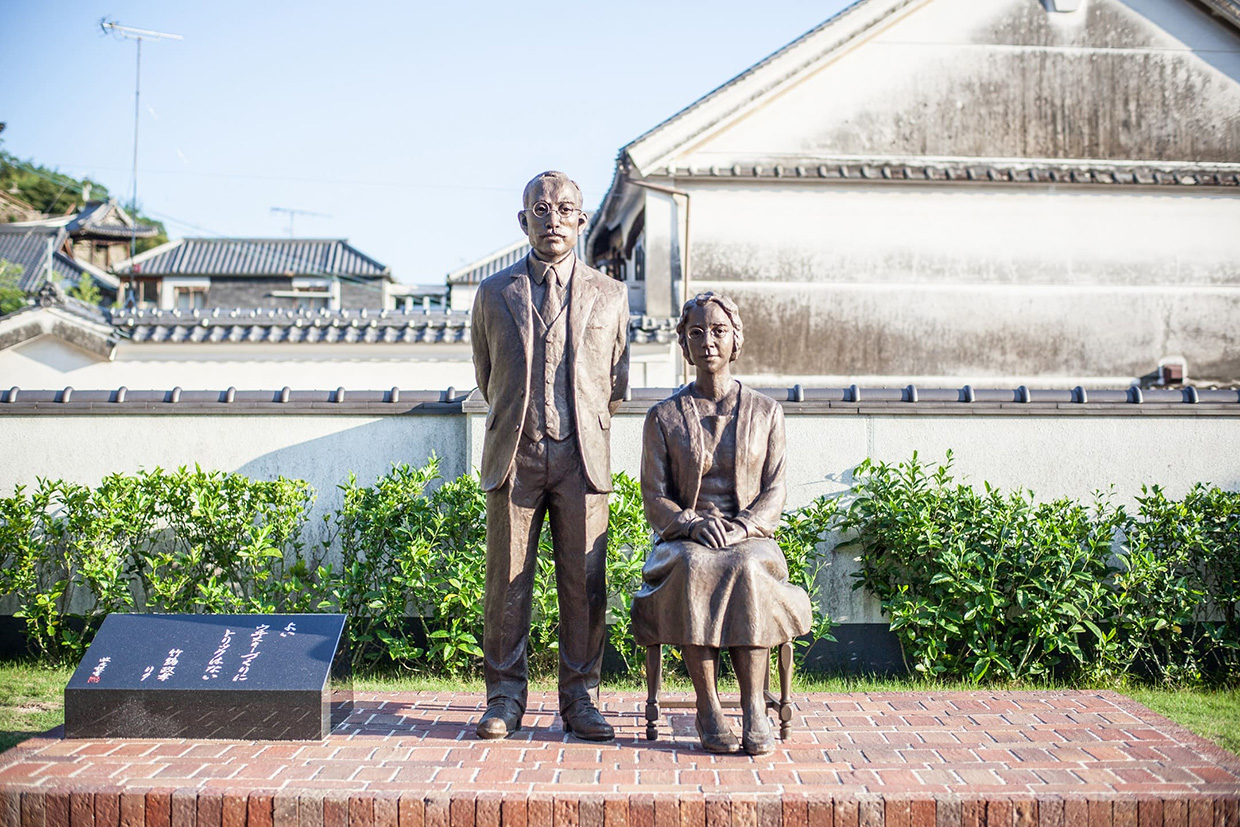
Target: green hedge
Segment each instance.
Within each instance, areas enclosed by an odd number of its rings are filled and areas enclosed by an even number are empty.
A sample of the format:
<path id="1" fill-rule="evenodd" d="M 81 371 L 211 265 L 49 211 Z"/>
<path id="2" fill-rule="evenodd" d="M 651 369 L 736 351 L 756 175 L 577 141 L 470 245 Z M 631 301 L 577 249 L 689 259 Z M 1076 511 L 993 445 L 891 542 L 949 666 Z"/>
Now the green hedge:
<path id="1" fill-rule="evenodd" d="M 352 476 L 341 486 L 343 505 L 326 517 L 322 540 L 307 542 L 306 517 L 316 495 L 304 481 L 279 478 L 271 482 L 197 468 L 108 476 L 97 488 L 40 479 L 32 493 L 20 486 L 11 497 L 0 499 L 0 595 L 16 595 L 32 652 L 45 662 L 66 664 L 78 662 L 106 614 L 113 612 L 235 613 L 339 611 L 349 614 L 355 666 L 384 663 L 457 674 L 479 669 L 485 561 L 485 497 L 475 475 L 441 481 L 437 458 L 418 469 L 401 464 L 367 487 Z M 610 505 L 607 573 L 609 634 L 626 670 L 644 662 L 630 637 L 629 610 L 651 539 L 636 480 L 616 473 Z M 558 615 L 549 533 L 544 529 L 535 584 L 531 653 L 533 669 L 551 672 L 556 658 Z M 824 558 L 812 542 L 789 548 L 789 568 L 793 578 L 812 587 Z M 829 633 L 829 618 L 818 616 L 816 628 Z"/>
<path id="2" fill-rule="evenodd" d="M 986 484 L 981 492 L 953 480 L 950 451 L 945 463 L 931 470 L 917 459 L 895 465 L 865 461 L 855 471 L 854 500 L 836 512 L 836 529 L 856 533 L 863 560 L 858 582 L 880 598 L 912 669 L 929 676 L 971 677 L 976 680 L 1068 679 L 1110 680 L 1129 675 L 1174 683 L 1240 679 L 1240 634 L 1235 615 L 1240 593 L 1240 494 L 1196 484 L 1182 501 L 1169 500 L 1160 488 L 1143 489 L 1135 515 L 1115 507 L 1100 492 L 1088 506 L 1067 498 L 1039 504 L 1027 491 L 1001 492 Z"/>
<path id="3" fill-rule="evenodd" d="M 929 676 L 968 677 L 978 681 L 1036 678 L 1109 679 L 1134 674 L 1178 683 L 1240 678 L 1240 636 L 1235 615 L 1240 592 L 1240 494 L 1197 485 L 1181 500 L 1169 500 L 1158 487 L 1144 492 L 1133 516 L 1099 496 L 1089 505 L 1066 499 L 1037 504 L 1030 492 L 977 491 L 953 481 L 950 456 L 944 465 L 861 463 L 849 498 L 822 498 L 786 514 L 776 536 L 788 559 L 791 580 L 809 590 L 816 608 L 813 637 L 830 640 L 831 619 L 821 613 L 818 574 L 830 558 L 822 541 L 832 531 L 860 544 L 862 563 L 856 587 L 866 587 L 880 598 L 912 669 Z M 94 488 L 48 479 L 0 500 L 0 594 L 16 595 L 30 648 L 45 662 L 76 663 L 107 612 L 275 612 L 340 611 L 349 614 L 356 666 L 386 664 L 456 674 L 476 672 L 479 667 L 485 554 L 485 497 L 474 475 L 443 481 L 434 458 L 421 468 L 399 465 L 367 487 L 352 476 L 340 486 L 343 500 L 311 542 L 306 519 L 316 494 L 303 480 L 266 481 L 196 468 L 109 476 Z M 629 632 L 629 609 L 651 538 L 635 480 L 617 473 L 610 505 L 608 558 L 609 630 L 612 646 L 630 671 L 643 663 Z M 535 587 L 531 653 L 534 669 L 550 673 L 554 667 L 558 615 L 548 535 L 544 532 Z"/>

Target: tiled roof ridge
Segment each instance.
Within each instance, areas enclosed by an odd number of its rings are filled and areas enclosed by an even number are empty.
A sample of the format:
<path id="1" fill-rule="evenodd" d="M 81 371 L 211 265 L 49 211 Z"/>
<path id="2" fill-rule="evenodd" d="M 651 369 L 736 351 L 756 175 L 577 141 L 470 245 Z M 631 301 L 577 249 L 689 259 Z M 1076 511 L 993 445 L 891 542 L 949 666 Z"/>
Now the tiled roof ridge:
<path id="1" fill-rule="evenodd" d="M 1235 27 L 1240 28 L 1240 0 L 1197 0 L 1201 3 L 1206 6 L 1215 14 Z"/>
<path id="2" fill-rule="evenodd" d="M 317 318 L 322 319 L 383 319 L 430 316 L 468 318 L 468 311 L 437 310 L 427 311 L 422 309 L 342 308 L 338 309 L 316 308 L 311 309 L 283 307 L 279 308 L 217 308 L 187 310 L 154 308 L 110 311 L 114 322 L 118 324 L 139 321 L 143 323 L 173 322 L 189 320 L 204 320 L 208 321 L 242 319 L 259 323 L 266 321 L 273 323 L 295 319 Z"/>
<path id="3" fill-rule="evenodd" d="M 857 181 L 979 182 L 986 183 L 1034 184 L 1057 183 L 1120 186 L 1240 186 L 1240 164 L 1188 162 L 994 159 L 941 159 L 781 158 L 735 164 L 670 168 L 664 172 L 679 179 L 739 179 L 758 178 L 819 179 Z"/>
<path id="4" fill-rule="evenodd" d="M 463 311 L 386 310 L 357 309 L 315 310 L 276 308 L 216 309 L 187 311 L 167 310 L 109 311 L 110 322 L 134 343 L 177 343 L 382 344 L 461 344 L 470 342 L 470 313 Z M 674 341 L 676 320 L 635 316 L 630 319 L 630 340 L 635 343 L 657 342 L 665 345 Z"/>
<path id="5" fill-rule="evenodd" d="M 351 276 L 370 278 L 390 277 L 390 268 L 357 249 L 345 238 L 273 238 L 187 237 L 170 241 L 115 265 L 112 270 L 120 274 L 134 270 L 145 275 L 283 275 L 291 272 L 295 275 L 328 277 Z"/>

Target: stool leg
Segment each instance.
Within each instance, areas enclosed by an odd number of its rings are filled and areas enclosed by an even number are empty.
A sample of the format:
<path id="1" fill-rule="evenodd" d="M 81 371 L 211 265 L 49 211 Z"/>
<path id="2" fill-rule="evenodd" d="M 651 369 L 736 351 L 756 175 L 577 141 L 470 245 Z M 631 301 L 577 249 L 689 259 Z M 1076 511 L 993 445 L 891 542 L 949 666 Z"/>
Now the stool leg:
<path id="1" fill-rule="evenodd" d="M 648 693 L 645 712 L 647 722 L 646 727 L 646 739 L 652 741 L 657 740 L 658 735 L 657 724 L 660 715 L 659 706 L 659 696 L 661 692 L 662 666 L 662 645 L 657 645 L 647 646 L 646 657 L 646 673 Z"/>
<path id="2" fill-rule="evenodd" d="M 780 700 L 779 704 L 780 734 L 781 740 L 787 740 L 791 732 L 792 707 L 790 698 L 793 663 L 791 642 L 785 642 L 779 646 L 778 661 L 780 684 Z"/>

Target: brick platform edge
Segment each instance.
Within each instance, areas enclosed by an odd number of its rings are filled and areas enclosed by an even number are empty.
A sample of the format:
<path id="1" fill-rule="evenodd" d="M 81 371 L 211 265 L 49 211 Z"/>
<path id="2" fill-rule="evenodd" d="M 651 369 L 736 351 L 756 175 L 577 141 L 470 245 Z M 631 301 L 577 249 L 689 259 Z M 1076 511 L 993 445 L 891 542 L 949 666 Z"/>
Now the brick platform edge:
<path id="1" fill-rule="evenodd" d="M 608 693 L 602 711 L 617 726 L 617 742 L 605 745 L 574 741 L 561 731 L 554 693 L 532 693 L 523 730 L 504 742 L 481 742 L 472 735 L 485 701 L 468 693 L 358 693 L 354 714 L 326 740 L 313 742 L 235 742 L 180 740 L 62 740 L 57 729 L 0 754 L 0 827 L 1240 827 L 1240 758 L 1119 694 L 1093 691 L 977 692 L 814 694 L 797 698 L 797 730 L 771 757 L 709 756 L 698 748 L 690 712 L 671 714 L 658 743 L 644 741 L 643 697 L 636 693 Z M 990 765 L 995 772 L 977 774 L 967 768 Z"/>
<path id="2" fill-rule="evenodd" d="M 192 789 L 141 791 L 102 788 L 90 790 L 0 791 L 0 827 L 1236 827 L 1240 822 L 1240 794 L 1221 795 L 1100 797 L 1095 795 L 986 796 L 857 794 L 836 796 L 821 792 L 749 793 L 515 793 L 477 792 L 429 795 L 384 791 L 360 794 L 255 790 L 239 794 Z"/>

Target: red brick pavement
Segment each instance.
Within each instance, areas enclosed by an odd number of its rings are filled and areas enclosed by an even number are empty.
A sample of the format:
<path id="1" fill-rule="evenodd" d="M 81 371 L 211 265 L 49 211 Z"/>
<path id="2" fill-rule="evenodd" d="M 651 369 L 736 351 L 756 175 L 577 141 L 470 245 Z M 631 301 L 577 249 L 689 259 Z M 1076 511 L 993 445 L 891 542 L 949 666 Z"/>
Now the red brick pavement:
<path id="1" fill-rule="evenodd" d="M 551 693 L 532 696 L 523 731 L 502 742 L 477 741 L 472 732 L 483 706 L 478 695 L 443 693 L 358 693 L 353 716 L 327 740 L 310 742 L 252 742 L 173 740 L 63 740 L 56 729 L 0 755 L 0 827 L 1240 827 L 1240 759 L 1124 697 L 1110 692 L 959 692 L 936 694 L 816 694 L 799 700 L 796 733 L 770 756 L 712 756 L 699 751 L 689 712 L 673 711 L 655 743 L 644 740 L 644 698 L 631 693 L 607 695 L 603 713 L 618 729 L 615 743 L 585 743 L 564 736 Z"/>

